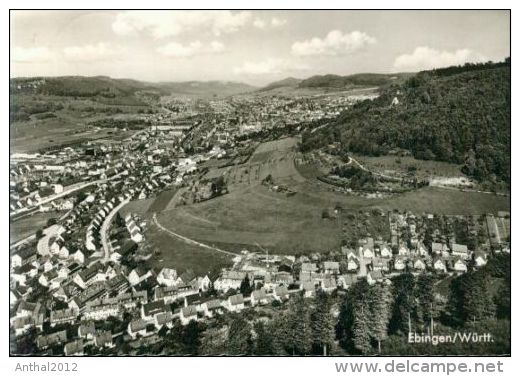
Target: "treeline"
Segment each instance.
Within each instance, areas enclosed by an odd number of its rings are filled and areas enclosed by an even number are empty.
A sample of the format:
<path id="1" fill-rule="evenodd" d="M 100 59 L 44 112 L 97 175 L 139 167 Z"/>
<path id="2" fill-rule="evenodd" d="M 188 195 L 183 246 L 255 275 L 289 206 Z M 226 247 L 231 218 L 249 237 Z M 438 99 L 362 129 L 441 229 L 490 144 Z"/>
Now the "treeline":
<path id="1" fill-rule="evenodd" d="M 298 85 L 300 88 L 311 87 L 343 88 L 357 86 L 382 86 L 389 83 L 394 79 L 400 76 L 401 74 L 392 75 L 368 73 L 364 73 L 360 74 L 356 74 L 347 76 L 342 76 L 330 74 L 324 75 L 318 75 L 302 80 Z"/>
<path id="2" fill-rule="evenodd" d="M 331 311 L 332 298 L 324 293 L 319 293 L 314 300 L 304 299 L 302 295 L 292 296 L 288 309 L 277 314 L 269 320 L 256 320 L 254 311 L 246 311 L 218 317 L 212 324 L 193 321 L 183 328 L 177 321 L 170 332 L 160 331 L 159 335 L 163 337 L 163 341 L 150 348 L 142 348 L 139 353 L 146 354 L 156 354 L 160 353 L 175 354 L 206 355 L 276 355 L 280 356 L 295 355 L 328 355 L 334 352 L 335 332 L 335 326 L 336 320 Z"/>
<path id="3" fill-rule="evenodd" d="M 510 67 L 510 56 L 502 62 L 495 63 L 490 61 L 483 63 L 466 63 L 462 65 L 434 69 L 431 71 L 434 75 L 439 76 L 447 76 L 464 72 L 489 69 L 493 69 L 497 67 L 508 66 Z"/>
<path id="4" fill-rule="evenodd" d="M 10 104 L 9 111 L 10 122 L 19 121 L 24 121 L 29 120 L 31 115 L 38 115 L 47 113 L 51 113 L 63 109 L 63 105 L 57 101 L 56 103 L 39 101 L 26 101 L 20 100 L 19 96 L 14 96 Z"/>
<path id="5" fill-rule="evenodd" d="M 423 344 L 413 350 L 407 345 L 409 333 L 428 334 L 451 334 L 456 331 L 473 330 L 479 326 L 491 328 L 500 347 L 495 349 L 494 343 L 473 344 L 472 353 L 468 351 L 468 346 L 461 343 L 435 350 L 439 353 L 455 355 L 471 354 L 475 355 L 508 353 L 510 349 L 510 341 L 506 334 L 510 319 L 510 257 L 502 253 L 491 258 L 488 265 L 478 270 L 471 268 L 469 272 L 452 279 L 447 298 L 436 291 L 437 277 L 430 274 L 414 275 L 408 271 L 392 279 L 391 285 L 380 284 L 370 285 L 363 279 L 350 288 L 342 305 L 337 326 L 337 337 L 341 346 L 350 354 L 391 354 L 395 355 L 410 354 L 431 354 L 431 344 Z"/>
<path id="6" fill-rule="evenodd" d="M 99 127 L 116 128 L 137 129 L 141 129 L 149 123 L 145 120 L 137 119 L 123 119 L 105 118 L 90 122 L 89 125 Z"/>
<path id="7" fill-rule="evenodd" d="M 355 189 L 362 189 L 365 187 L 372 187 L 376 185 L 378 180 L 374 175 L 367 171 L 361 169 L 357 167 L 348 165 L 343 165 L 334 167 L 331 171 L 332 174 L 344 178 L 349 179 L 349 184 L 350 188 Z"/>
<path id="8" fill-rule="evenodd" d="M 308 151 L 337 141 L 345 151 L 375 156 L 385 155 L 398 148 L 408 150 L 418 159 L 446 161 L 463 165 L 463 172 L 482 182 L 510 184 L 510 148 L 511 144 L 510 127 L 510 65 L 505 63 L 472 65 L 450 68 L 435 72 L 422 72 L 408 79 L 404 84 L 391 86 L 382 92 L 381 96 L 372 101 L 359 102 L 341 114 L 333 125 L 321 129 L 313 133 L 307 131 L 302 134 L 302 151 Z M 392 105 L 394 97 L 398 99 L 398 104 Z"/>
<path id="9" fill-rule="evenodd" d="M 415 275 L 408 271 L 391 279 L 391 283 L 381 283 L 369 284 L 366 279 L 359 280 L 344 293 L 327 294 L 319 290 L 314 298 L 305 298 L 302 293 L 294 293 L 284 307 L 278 302 L 273 302 L 276 311 L 265 310 L 266 317 L 259 319 L 257 311 L 249 310 L 216 317 L 214 321 L 204 322 L 192 322 L 183 327 L 177 320 L 170 332 L 164 328 L 160 330 L 161 341 L 149 347 L 141 347 L 139 354 L 246 355 L 303 356 L 308 355 L 488 355 L 510 353 L 510 256 L 505 254 L 499 254 L 491 257 L 487 265 L 477 270 L 471 267 L 469 272 L 456 277 L 442 280 L 431 274 Z M 493 341 L 447 343 L 436 346 L 431 343 L 409 343 L 409 333 L 440 335 L 453 335 L 457 333 L 491 333 Z M 240 289 L 243 294 L 251 293 L 249 281 L 244 281 Z M 437 286 L 449 282 L 444 288 Z"/>

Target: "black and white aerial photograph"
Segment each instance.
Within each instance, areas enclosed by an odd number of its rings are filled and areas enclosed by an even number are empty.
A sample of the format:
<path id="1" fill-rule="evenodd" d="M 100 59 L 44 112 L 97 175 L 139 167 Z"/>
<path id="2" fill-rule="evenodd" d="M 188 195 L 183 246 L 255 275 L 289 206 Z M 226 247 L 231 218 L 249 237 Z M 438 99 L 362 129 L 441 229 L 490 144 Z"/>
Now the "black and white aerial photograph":
<path id="1" fill-rule="evenodd" d="M 83 357 L 344 357 L 382 357 L 455 356 L 511 356 L 511 10 L 19 10 L 9 10 L 9 181 L 9 271 L 9 318 L 8 355 L 23 368 L 23 357 L 64 357 L 61 367 L 71 367 Z M 327 371 L 356 373 L 341 363 L 331 363 Z M 38 358 L 39 367 L 49 367 L 46 359 Z"/>

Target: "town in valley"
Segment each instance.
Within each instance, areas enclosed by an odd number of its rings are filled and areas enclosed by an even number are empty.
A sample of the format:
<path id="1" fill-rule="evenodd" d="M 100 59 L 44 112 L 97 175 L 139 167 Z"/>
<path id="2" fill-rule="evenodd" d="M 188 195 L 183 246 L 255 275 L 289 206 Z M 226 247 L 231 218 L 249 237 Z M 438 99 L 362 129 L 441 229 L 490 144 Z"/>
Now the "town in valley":
<path id="1" fill-rule="evenodd" d="M 149 82 L 103 76 L 38 76 L 10 78 L 9 249 L 10 273 L 10 354 L 17 355 L 79 356 L 84 355 L 277 355 L 501 355 L 510 353 L 511 287 L 510 140 L 510 57 L 501 60 L 451 65 L 412 73 L 317 75 L 303 79 L 289 78 L 258 86 L 228 81 Z M 459 332 L 489 333 L 493 341 L 438 344 L 408 342 L 410 333 L 449 335 Z"/>

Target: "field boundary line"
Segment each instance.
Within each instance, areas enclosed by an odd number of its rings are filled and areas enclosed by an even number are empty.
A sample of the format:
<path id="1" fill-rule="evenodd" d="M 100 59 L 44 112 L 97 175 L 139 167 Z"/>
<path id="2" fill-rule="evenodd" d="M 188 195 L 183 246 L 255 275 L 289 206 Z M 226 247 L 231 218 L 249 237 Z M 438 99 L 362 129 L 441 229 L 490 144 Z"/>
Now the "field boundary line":
<path id="1" fill-rule="evenodd" d="M 156 213 L 154 213 L 152 218 L 155 225 L 161 230 L 189 244 L 194 245 L 210 250 L 228 255 L 235 257 L 237 254 L 232 252 L 223 250 L 219 248 L 208 245 L 197 241 L 176 233 L 166 228 L 159 223 L 157 219 Z"/>

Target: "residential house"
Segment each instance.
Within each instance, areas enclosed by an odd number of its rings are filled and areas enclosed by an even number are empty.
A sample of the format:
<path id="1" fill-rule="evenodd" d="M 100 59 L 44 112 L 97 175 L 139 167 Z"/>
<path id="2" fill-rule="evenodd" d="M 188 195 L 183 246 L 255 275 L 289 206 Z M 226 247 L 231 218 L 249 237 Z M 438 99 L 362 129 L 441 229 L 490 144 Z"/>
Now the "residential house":
<path id="1" fill-rule="evenodd" d="M 241 294 L 236 294 L 231 296 L 226 300 L 225 305 L 225 306 L 229 311 L 234 312 L 239 312 L 245 308 L 243 295 Z"/>
<path id="2" fill-rule="evenodd" d="M 318 268 L 315 263 L 311 263 L 305 262 L 307 263 L 302 263 L 301 268 L 301 272 L 305 272 L 314 273 L 318 271 Z"/>
<path id="3" fill-rule="evenodd" d="M 357 257 L 355 257 L 349 256 L 347 260 L 347 269 L 349 272 L 353 272 L 357 271 L 360 267 L 360 263 Z"/>
<path id="4" fill-rule="evenodd" d="M 69 257 L 70 253 L 70 251 L 64 246 L 62 246 L 59 251 L 58 253 L 58 257 L 61 259 L 67 259 Z"/>
<path id="5" fill-rule="evenodd" d="M 27 264 L 35 262 L 37 258 L 37 253 L 35 248 L 33 247 L 28 247 L 22 249 L 12 256 L 11 261 L 11 266 L 13 269 L 17 267 L 20 267 Z"/>
<path id="6" fill-rule="evenodd" d="M 484 252 L 480 251 L 476 251 L 474 254 L 474 258 L 475 264 L 477 267 L 485 266 L 483 265 L 487 264 L 487 254 Z"/>
<path id="7" fill-rule="evenodd" d="M 268 303 L 267 295 L 265 289 L 263 288 L 259 288 L 261 289 L 255 290 L 251 293 L 251 298 L 250 296 L 252 306 L 260 305 L 264 305 Z"/>
<path id="8" fill-rule="evenodd" d="M 417 271 L 422 271 L 426 270 L 426 264 L 423 259 L 419 257 L 415 257 L 413 260 L 413 269 Z"/>
<path id="9" fill-rule="evenodd" d="M 457 258 L 452 259 L 450 263 L 449 264 L 451 269 L 456 272 L 459 273 L 463 273 L 467 272 L 467 266 L 466 261 L 459 257 L 455 257 Z"/>
<path id="10" fill-rule="evenodd" d="M 95 334 L 94 339 L 94 344 L 96 347 L 105 348 L 110 348 L 114 347 L 114 345 L 112 337 L 112 333 L 109 331 L 100 331 Z"/>
<path id="11" fill-rule="evenodd" d="M 441 272 L 446 273 L 447 271 L 446 263 L 444 259 L 440 257 L 434 257 L 433 262 L 433 266 L 434 270 Z"/>
<path id="12" fill-rule="evenodd" d="M 304 292 L 304 297 L 311 297 L 315 295 L 316 290 L 316 286 L 314 283 L 310 282 L 304 282 L 300 284 L 300 290 L 303 290 Z"/>
<path id="13" fill-rule="evenodd" d="M 142 266 L 138 266 L 129 273 L 128 279 L 130 283 L 131 286 L 135 286 L 139 284 L 145 280 L 151 277 L 152 277 L 152 275 L 151 271 L 146 269 Z"/>
<path id="14" fill-rule="evenodd" d="M 174 317 L 172 312 L 163 312 L 165 313 L 160 313 L 155 316 L 154 323 L 156 327 L 158 330 L 165 326 L 169 328 L 173 327 L 173 319 Z"/>
<path id="15" fill-rule="evenodd" d="M 180 316 L 181 323 L 182 325 L 186 325 L 191 321 L 197 321 L 198 319 L 196 306 L 190 305 L 182 308 L 180 312 Z"/>
<path id="16" fill-rule="evenodd" d="M 81 265 L 84 264 L 85 260 L 85 256 L 83 252 L 82 251 L 78 249 L 78 250 L 70 255 L 70 258 L 75 262 Z"/>
<path id="17" fill-rule="evenodd" d="M 145 320 L 141 319 L 137 319 L 131 321 L 128 326 L 127 331 L 131 338 L 136 339 L 137 335 L 144 336 L 147 334 L 147 323 Z"/>
<path id="18" fill-rule="evenodd" d="M 124 242 L 122 246 L 116 249 L 114 248 L 113 252 L 111 253 L 110 258 L 113 262 L 118 263 L 124 258 L 128 255 L 136 251 L 138 247 L 137 243 L 133 240 L 128 240 Z"/>
<path id="19" fill-rule="evenodd" d="M 215 316 L 215 314 L 219 314 L 223 313 L 223 309 L 221 301 L 216 299 L 215 299 L 204 302 L 201 306 L 205 317 L 211 318 Z"/>
<path id="20" fill-rule="evenodd" d="M 367 277 L 367 282 L 371 285 L 375 284 L 377 282 L 382 282 L 384 279 L 384 277 L 381 271 L 379 270 L 374 270 L 367 273 L 366 279 Z"/>
<path id="21" fill-rule="evenodd" d="M 339 274 L 339 262 L 327 261 L 326 260 L 323 264 L 323 270 L 325 274 L 330 274 L 335 275 Z"/>
<path id="22" fill-rule="evenodd" d="M 111 317 L 119 317 L 121 312 L 120 311 L 120 306 L 117 304 L 88 304 L 84 310 L 83 315 L 84 319 L 91 320 L 105 320 Z"/>
<path id="23" fill-rule="evenodd" d="M 178 285 L 176 281 L 178 277 L 175 269 L 168 268 L 164 268 L 158 273 L 157 277 L 157 281 L 160 285 L 170 287 Z"/>
<path id="24" fill-rule="evenodd" d="M 273 293 L 273 297 L 277 300 L 281 302 L 283 302 L 289 299 L 289 294 L 288 290 L 286 286 L 276 286 Z"/>
<path id="25" fill-rule="evenodd" d="M 96 330 L 95 325 L 93 321 L 83 321 L 78 328 L 78 337 L 83 338 L 89 340 L 93 339 L 96 332 Z"/>
<path id="26" fill-rule="evenodd" d="M 389 260 L 385 258 L 379 257 L 375 257 L 371 260 L 372 270 L 376 270 L 389 271 Z"/>
<path id="27" fill-rule="evenodd" d="M 401 256 L 408 256 L 410 252 L 409 251 L 406 245 L 402 244 L 398 247 L 398 255 Z"/>
<path id="28" fill-rule="evenodd" d="M 347 289 L 351 286 L 357 282 L 357 276 L 354 274 L 343 274 L 339 276 L 337 282 L 338 286 L 344 288 L 342 289 Z"/>
<path id="29" fill-rule="evenodd" d="M 82 288 L 84 289 L 94 283 L 99 282 L 103 282 L 106 278 L 103 265 L 98 261 L 87 268 L 76 274 L 73 280 Z"/>
<path id="30" fill-rule="evenodd" d="M 406 257 L 398 256 L 397 255 L 394 259 L 394 270 L 399 272 L 404 270 L 408 261 Z"/>
<path id="31" fill-rule="evenodd" d="M 165 304 L 169 304 L 173 302 L 179 298 L 179 292 L 177 287 L 175 286 L 168 286 L 164 287 L 160 286 L 156 286 L 154 290 L 154 300 L 164 300 Z"/>
<path id="32" fill-rule="evenodd" d="M 452 254 L 454 257 L 458 257 L 464 260 L 468 259 L 469 257 L 468 249 L 466 245 L 456 244 L 455 243 L 451 245 L 452 253 Z"/>
<path id="33" fill-rule="evenodd" d="M 321 284 L 321 289 L 326 292 L 330 292 L 334 291 L 337 287 L 336 279 L 332 277 L 328 277 L 324 279 L 323 280 Z"/>
<path id="34" fill-rule="evenodd" d="M 42 286 L 47 287 L 50 289 L 48 290 L 53 290 L 58 289 L 60 285 L 63 278 L 60 278 L 56 269 L 53 269 L 45 273 L 42 273 L 39 278 L 38 281 Z"/>
<path id="35" fill-rule="evenodd" d="M 196 290 L 201 291 L 199 292 L 204 292 L 208 290 L 211 284 L 211 282 L 210 278 L 206 275 L 203 277 L 198 277 L 191 282 L 191 286 Z"/>
<path id="36" fill-rule="evenodd" d="M 165 304 L 163 300 L 157 300 L 159 301 L 155 301 L 144 304 L 141 307 L 141 315 L 142 319 L 146 320 L 150 320 L 154 319 L 155 316 L 160 313 L 164 313 L 169 311 L 171 312 L 170 308 Z"/>
<path id="37" fill-rule="evenodd" d="M 34 326 L 34 322 L 32 317 L 19 317 L 14 319 L 13 326 L 12 324 L 15 334 L 16 337 L 23 335 L 28 332 L 28 330 Z"/>
<path id="38" fill-rule="evenodd" d="M 380 257 L 385 258 L 391 258 L 393 255 L 391 248 L 388 245 L 384 244 L 380 246 Z"/>
<path id="39" fill-rule="evenodd" d="M 55 310 L 51 310 L 50 315 L 50 323 L 51 327 L 54 327 L 55 325 L 67 323 L 73 323 L 75 322 L 78 315 L 78 313 L 75 309 L 71 309 L 69 308 L 67 309 Z"/>
<path id="40" fill-rule="evenodd" d="M 84 355 L 84 344 L 83 339 L 78 339 L 71 342 L 65 344 L 64 348 L 64 352 L 65 356 L 79 356 Z"/>
<path id="41" fill-rule="evenodd" d="M 368 259 L 372 259 L 375 255 L 374 249 L 373 246 L 373 241 L 372 244 L 366 244 L 361 247 L 360 248 L 361 253 L 364 258 Z"/>
<path id="42" fill-rule="evenodd" d="M 223 271 L 221 275 L 214 283 L 214 287 L 217 291 L 226 292 L 230 289 L 238 290 L 242 282 L 247 274 L 246 272 L 234 271 Z"/>
<path id="43" fill-rule="evenodd" d="M 19 267 L 17 267 L 12 271 L 11 275 L 11 279 L 17 282 L 21 285 L 25 286 L 27 281 L 33 278 L 38 274 L 38 270 L 34 265 L 29 263 Z"/>
<path id="44" fill-rule="evenodd" d="M 65 343 L 67 340 L 67 334 L 66 330 L 60 331 L 45 335 L 41 335 L 36 338 L 36 344 L 39 350 L 43 350 L 53 346 Z"/>
<path id="45" fill-rule="evenodd" d="M 442 243 L 433 242 L 431 247 L 432 251 L 432 253 L 436 255 L 440 255 L 445 256 L 449 254 L 449 249 L 447 245 Z"/>
<path id="46" fill-rule="evenodd" d="M 427 249 L 422 242 L 420 242 L 417 244 L 416 251 L 417 255 L 423 257 L 428 256 L 429 254 Z"/>

